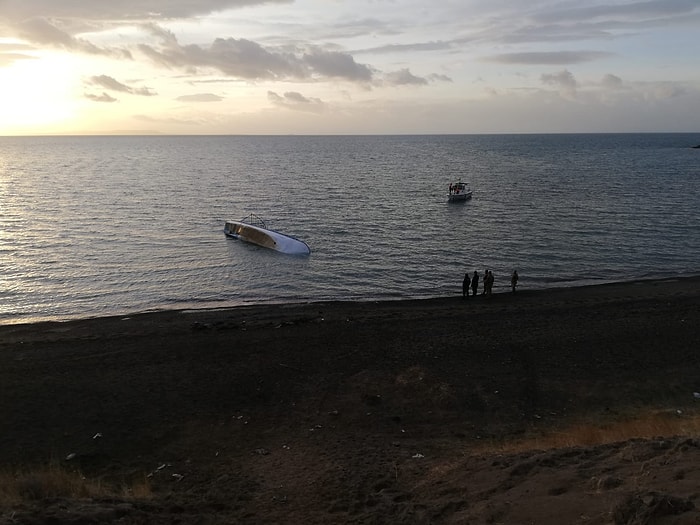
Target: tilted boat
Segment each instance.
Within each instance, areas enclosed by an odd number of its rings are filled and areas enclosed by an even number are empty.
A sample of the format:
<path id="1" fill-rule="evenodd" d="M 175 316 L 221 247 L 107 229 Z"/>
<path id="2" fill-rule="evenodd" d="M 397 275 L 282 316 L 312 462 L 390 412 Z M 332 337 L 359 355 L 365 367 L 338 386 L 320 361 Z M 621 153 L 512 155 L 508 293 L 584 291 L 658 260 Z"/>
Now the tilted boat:
<path id="1" fill-rule="evenodd" d="M 224 228 L 224 233 L 229 237 L 241 240 L 287 254 L 300 255 L 308 255 L 311 251 L 309 247 L 305 242 L 293 237 L 268 228 L 263 220 L 257 216 L 252 214 L 239 221 L 226 221 Z"/>
<path id="2" fill-rule="evenodd" d="M 472 197 L 472 191 L 467 184 L 459 180 L 456 182 L 454 182 L 449 185 L 448 200 L 449 202 L 453 202 L 466 201 Z"/>

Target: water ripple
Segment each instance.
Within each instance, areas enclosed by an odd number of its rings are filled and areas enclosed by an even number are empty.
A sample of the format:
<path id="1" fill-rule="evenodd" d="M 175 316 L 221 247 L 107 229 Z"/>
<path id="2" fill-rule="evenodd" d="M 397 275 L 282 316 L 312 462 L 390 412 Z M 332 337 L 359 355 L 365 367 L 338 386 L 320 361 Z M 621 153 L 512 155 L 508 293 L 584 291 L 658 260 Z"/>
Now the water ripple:
<path id="1" fill-rule="evenodd" d="M 163 308 L 293 301 L 428 297 L 460 293 L 463 272 L 490 268 L 496 275 L 495 291 L 506 290 L 511 269 L 518 268 L 522 286 L 537 288 L 624 279 L 697 273 L 700 256 L 700 186 L 697 175 L 698 151 L 687 147 L 698 142 L 693 135 L 575 135 L 332 137 L 61 137 L 0 139 L 0 280 L 0 322 L 102 315 Z M 289 257 L 223 237 L 223 220 L 242 217 L 252 212 L 264 217 L 270 226 L 303 239 L 313 248 L 310 257 Z M 472 201 L 455 205 L 446 203 L 445 188 L 457 176 L 469 181 L 475 191 Z"/>

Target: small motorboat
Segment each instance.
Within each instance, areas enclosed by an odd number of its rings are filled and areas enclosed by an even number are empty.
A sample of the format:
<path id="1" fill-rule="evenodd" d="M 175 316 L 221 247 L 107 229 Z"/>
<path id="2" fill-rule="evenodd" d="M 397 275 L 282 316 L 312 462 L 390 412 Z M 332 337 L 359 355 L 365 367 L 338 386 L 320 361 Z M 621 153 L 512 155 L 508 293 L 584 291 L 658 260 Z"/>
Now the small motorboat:
<path id="1" fill-rule="evenodd" d="M 256 215 L 252 214 L 239 221 L 226 221 L 224 228 L 224 233 L 229 237 L 242 240 L 263 247 L 269 248 L 286 254 L 301 255 L 308 255 L 311 251 L 308 245 L 304 242 L 296 238 L 268 228 L 263 220 Z"/>
<path id="2" fill-rule="evenodd" d="M 448 200 L 450 202 L 455 202 L 466 201 L 472 197 L 472 191 L 467 184 L 460 180 L 449 185 Z"/>

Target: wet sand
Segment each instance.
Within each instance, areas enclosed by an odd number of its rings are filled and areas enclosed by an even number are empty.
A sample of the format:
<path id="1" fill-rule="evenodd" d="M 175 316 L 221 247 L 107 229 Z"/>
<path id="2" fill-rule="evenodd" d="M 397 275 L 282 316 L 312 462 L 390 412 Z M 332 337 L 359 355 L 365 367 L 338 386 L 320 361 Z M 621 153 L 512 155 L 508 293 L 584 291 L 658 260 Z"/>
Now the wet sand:
<path id="1" fill-rule="evenodd" d="M 80 501 L 60 498 L 6 506 L 0 510 L 0 523 L 208 523 L 699 523 L 700 443 L 694 436 L 667 436 L 574 448 L 499 452 L 501 444 L 562 430 L 578 422 L 602 426 L 642 413 L 665 413 L 689 419 L 699 415 L 693 392 L 700 390 L 700 277 L 548 290 L 477 296 L 382 302 L 342 302 L 244 307 L 214 310 L 162 312 L 57 323 L 0 326 L 0 464 L 5 470 L 57 464 L 109 485 L 126 486 L 146 478 L 153 493 L 147 498 L 115 497 Z"/>

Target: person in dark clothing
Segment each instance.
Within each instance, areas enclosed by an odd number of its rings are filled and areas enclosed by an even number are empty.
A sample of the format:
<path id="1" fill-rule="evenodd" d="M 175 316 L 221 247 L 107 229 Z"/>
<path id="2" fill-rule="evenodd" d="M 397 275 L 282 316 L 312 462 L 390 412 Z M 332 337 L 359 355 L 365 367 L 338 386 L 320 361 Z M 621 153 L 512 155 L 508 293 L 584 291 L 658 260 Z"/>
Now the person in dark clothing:
<path id="1" fill-rule="evenodd" d="M 518 282 L 519 277 L 517 271 L 518 270 L 514 270 L 511 277 L 511 281 L 512 293 L 515 293 Z"/>
<path id="2" fill-rule="evenodd" d="M 474 271 L 471 282 L 472 293 L 474 297 L 475 296 L 477 295 L 478 286 L 479 282 L 479 276 L 477 272 L 478 271 Z"/>
<path id="3" fill-rule="evenodd" d="M 462 285 L 462 290 L 463 298 L 468 297 L 469 295 L 470 279 L 468 273 L 465 273 Z"/>
<path id="4" fill-rule="evenodd" d="M 493 273 L 489 270 L 486 270 L 483 280 L 484 290 L 483 294 L 489 296 L 492 294 L 492 290 L 494 279 Z"/>

